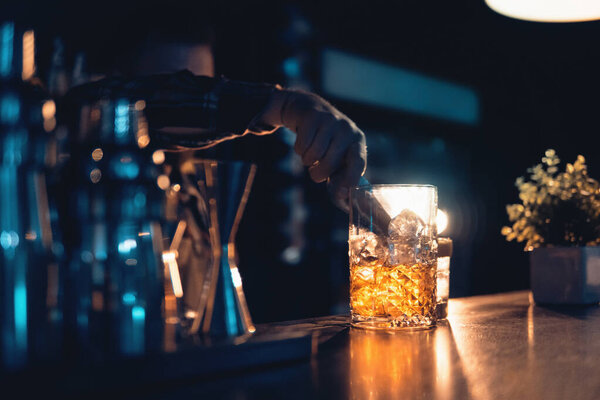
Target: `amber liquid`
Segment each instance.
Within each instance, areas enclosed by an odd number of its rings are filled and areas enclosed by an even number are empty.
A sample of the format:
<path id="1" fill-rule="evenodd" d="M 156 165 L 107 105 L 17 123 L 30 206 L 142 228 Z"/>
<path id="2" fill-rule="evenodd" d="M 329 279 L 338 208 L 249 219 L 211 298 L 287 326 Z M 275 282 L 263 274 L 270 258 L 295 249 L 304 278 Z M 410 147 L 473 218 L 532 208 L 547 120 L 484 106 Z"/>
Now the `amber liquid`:
<path id="1" fill-rule="evenodd" d="M 435 324 L 436 314 L 436 266 L 419 264 L 407 265 L 402 264 L 389 266 L 376 262 L 365 264 L 350 265 L 350 303 L 353 323 L 367 322 L 371 320 L 378 321 L 377 327 L 384 328 L 430 326 Z"/>

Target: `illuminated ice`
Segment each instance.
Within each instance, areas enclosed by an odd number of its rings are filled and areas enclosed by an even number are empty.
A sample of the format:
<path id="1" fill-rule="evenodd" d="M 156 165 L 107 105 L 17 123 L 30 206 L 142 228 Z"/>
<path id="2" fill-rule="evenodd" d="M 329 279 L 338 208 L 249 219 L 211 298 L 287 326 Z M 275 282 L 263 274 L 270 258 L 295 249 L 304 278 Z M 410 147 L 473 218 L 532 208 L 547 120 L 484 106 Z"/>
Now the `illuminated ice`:
<path id="1" fill-rule="evenodd" d="M 383 262 L 387 257 L 385 240 L 374 233 L 361 228 L 357 234 L 350 236 L 349 245 L 350 243 L 350 254 L 353 264 L 366 265 L 372 264 L 376 262 Z"/>
<path id="2" fill-rule="evenodd" d="M 426 226 L 422 219 L 415 213 L 409 209 L 404 209 L 395 217 L 391 221 L 388 228 L 388 232 L 390 241 L 396 243 L 409 244 L 413 244 L 417 243 Z"/>
<path id="3" fill-rule="evenodd" d="M 390 223 L 388 228 L 389 250 L 389 263 L 392 265 L 403 264 L 408 265 L 416 263 L 419 250 L 421 237 L 425 232 L 426 225 L 418 215 L 409 209 L 405 209 L 398 214 Z"/>

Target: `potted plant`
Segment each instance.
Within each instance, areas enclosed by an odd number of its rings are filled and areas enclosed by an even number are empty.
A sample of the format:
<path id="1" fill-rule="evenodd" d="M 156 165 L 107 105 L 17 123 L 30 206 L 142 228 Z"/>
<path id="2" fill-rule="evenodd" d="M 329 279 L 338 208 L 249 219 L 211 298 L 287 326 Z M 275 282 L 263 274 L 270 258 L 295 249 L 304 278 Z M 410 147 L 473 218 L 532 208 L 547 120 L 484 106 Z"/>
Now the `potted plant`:
<path id="1" fill-rule="evenodd" d="M 501 232 L 509 242 L 513 240 L 525 243 L 525 250 L 530 251 L 531 285 L 535 302 L 543 304 L 594 304 L 600 302 L 600 247 L 597 247 L 600 242 L 600 184 L 596 180 L 589 177 L 584 157 L 579 155 L 574 163 L 567 163 L 564 172 L 559 172 L 558 166 L 560 161 L 554 150 L 548 149 L 541 163 L 527 170 L 529 176 L 517 178 L 516 183 L 519 193 L 520 203 L 508 205 L 506 209 L 512 225 L 503 227 Z"/>

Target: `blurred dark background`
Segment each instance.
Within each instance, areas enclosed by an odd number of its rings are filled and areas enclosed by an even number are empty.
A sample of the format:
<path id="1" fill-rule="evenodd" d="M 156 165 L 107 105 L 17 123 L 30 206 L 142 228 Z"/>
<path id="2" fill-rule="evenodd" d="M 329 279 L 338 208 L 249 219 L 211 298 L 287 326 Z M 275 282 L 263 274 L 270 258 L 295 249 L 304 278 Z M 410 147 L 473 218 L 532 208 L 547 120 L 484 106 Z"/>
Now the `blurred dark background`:
<path id="1" fill-rule="evenodd" d="M 247 2 L 227 0 L 183 2 L 106 0 L 94 2 L 22 2 L 0 5 L 2 12 L 36 29 L 38 74 L 44 81 L 50 70 L 54 38 L 63 38 L 66 65 L 71 65 L 77 54 L 85 53 L 89 74 L 100 76 L 113 72 L 120 62 L 136 57 L 133 50 L 142 36 L 154 34 L 211 45 L 217 74 L 238 80 L 279 83 L 313 90 L 330 100 L 357 123 L 367 135 L 369 154 L 368 179 L 373 183 L 428 183 L 438 186 L 440 207 L 449 214 L 449 226 L 444 235 L 454 239 L 454 252 L 451 264 L 451 297 L 521 289 L 529 287 L 527 255 L 521 245 L 505 242 L 499 231 L 508 222 L 504 205 L 518 201 L 514 180 L 540 159 L 546 149 L 555 148 L 563 162 L 572 162 L 578 153 L 587 157 L 591 176 L 597 178 L 600 170 L 599 149 L 597 145 L 600 69 L 599 42 L 600 22 L 553 24 L 518 21 L 496 14 L 481 0 L 454 2 L 418 1 L 297 1 Z M 292 153 L 293 133 L 280 132 L 269 137 L 246 137 L 199 155 L 252 161 L 258 165 L 258 173 L 238 237 L 241 271 L 247 298 L 255 323 L 345 312 L 348 306 L 347 216 L 329 204 L 324 186 L 312 183 Z M 326 61 L 331 54 L 344 54 L 359 63 L 367 61 L 417 80 L 423 78 L 437 84 L 420 86 L 417 91 L 426 98 L 430 89 L 436 91 L 442 105 L 461 103 L 452 92 L 443 92 L 449 83 L 476 99 L 470 110 L 475 117 L 465 120 L 446 118 L 426 111 L 417 113 L 370 99 L 363 86 L 396 88 L 392 75 L 366 73 L 362 82 L 344 78 L 342 88 L 360 88 L 349 96 L 327 84 L 326 77 L 346 76 L 344 69 L 357 67 L 350 62 L 332 69 Z M 385 95 L 392 100 L 403 96 L 401 88 Z"/>

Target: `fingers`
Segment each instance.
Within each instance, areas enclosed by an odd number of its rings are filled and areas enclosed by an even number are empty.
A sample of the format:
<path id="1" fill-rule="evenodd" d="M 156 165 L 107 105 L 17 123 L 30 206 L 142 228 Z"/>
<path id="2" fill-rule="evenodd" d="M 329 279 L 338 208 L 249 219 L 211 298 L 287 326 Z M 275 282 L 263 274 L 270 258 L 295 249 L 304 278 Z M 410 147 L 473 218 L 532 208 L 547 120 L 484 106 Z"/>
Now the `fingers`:
<path id="1" fill-rule="evenodd" d="M 344 168 L 344 157 L 346 153 L 354 143 L 360 142 L 360 131 L 354 131 L 352 125 L 346 120 L 341 120 L 336 123 L 334 128 L 329 131 L 333 137 L 329 146 L 325 154 L 319 159 L 319 163 L 309 169 L 310 177 L 316 182 L 322 182 L 328 178 L 339 169 Z"/>
<path id="2" fill-rule="evenodd" d="M 315 137 L 318 130 L 318 123 L 317 119 L 313 117 L 310 121 L 305 121 L 302 125 L 298 127 L 292 128 L 297 135 L 295 144 L 294 149 L 297 154 L 301 156 L 305 153 L 312 143 Z"/>
<path id="3" fill-rule="evenodd" d="M 327 188 L 330 195 L 331 199 L 335 205 L 339 208 L 344 211 L 349 212 L 349 190 L 341 183 L 344 179 L 342 171 L 340 171 L 333 174 L 329 179 L 327 184 Z"/>
<path id="4" fill-rule="evenodd" d="M 303 157 L 312 146 L 316 138 L 319 137 L 319 143 L 311 150 L 317 154 L 309 153 L 309 158 L 314 159 L 310 164 L 314 163 L 315 159 L 323 156 L 329 144 L 328 136 L 320 136 L 327 131 L 331 125 L 340 118 L 337 111 L 323 99 L 316 95 L 309 93 L 298 91 L 293 91 L 289 93 L 289 100 L 283 112 L 283 116 L 282 120 L 285 126 L 297 133 L 297 137 L 294 148 L 296 153 Z M 322 153 L 318 155 L 320 148 Z"/>
<path id="5" fill-rule="evenodd" d="M 319 131 L 322 129 L 323 121 L 319 113 L 314 112 L 305 118 L 295 132 L 297 133 L 296 140 L 294 147 L 294 151 L 299 155 L 303 157 L 312 145 Z"/>
<path id="6" fill-rule="evenodd" d="M 364 136 L 362 136 L 362 140 L 358 142 L 353 143 L 346 153 L 345 158 L 345 167 L 343 170 L 343 179 L 341 185 L 350 188 L 358 185 L 360 178 L 364 173 L 366 169 L 367 161 L 366 146 Z"/>
<path id="7" fill-rule="evenodd" d="M 346 189 L 357 185 L 359 178 L 364 172 L 366 165 L 366 143 L 364 135 L 351 120 L 326 101 L 318 96 L 310 93 L 300 92 L 291 92 L 286 107 L 282 108 L 282 120 L 285 126 L 293 130 L 298 134 L 294 148 L 297 154 L 301 156 L 304 165 L 310 166 L 309 173 L 312 179 L 318 183 L 330 179 L 330 187 L 339 195 Z"/>
<path id="8" fill-rule="evenodd" d="M 281 112 L 283 125 L 292 130 L 297 134 L 295 146 L 296 154 L 303 155 L 312 143 L 317 132 L 318 125 L 321 115 L 314 101 L 313 97 L 304 92 L 288 91 L 287 94 L 288 98 Z"/>
<path id="9" fill-rule="evenodd" d="M 316 127 L 313 141 L 301 155 L 304 166 L 310 166 L 314 164 L 318 161 L 319 162 L 325 158 L 329 148 L 331 147 L 336 132 L 334 120 L 330 117 L 323 122 L 318 122 Z"/>
<path id="10" fill-rule="evenodd" d="M 354 142 L 346 152 L 344 156 L 344 165 L 330 176 L 328 182 L 328 190 L 333 201 L 341 210 L 348 211 L 348 201 L 349 191 L 354 187 L 358 185 L 361 176 L 363 175 L 366 168 L 366 147 L 363 140 L 358 142 Z"/>

